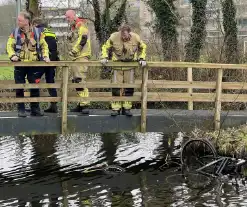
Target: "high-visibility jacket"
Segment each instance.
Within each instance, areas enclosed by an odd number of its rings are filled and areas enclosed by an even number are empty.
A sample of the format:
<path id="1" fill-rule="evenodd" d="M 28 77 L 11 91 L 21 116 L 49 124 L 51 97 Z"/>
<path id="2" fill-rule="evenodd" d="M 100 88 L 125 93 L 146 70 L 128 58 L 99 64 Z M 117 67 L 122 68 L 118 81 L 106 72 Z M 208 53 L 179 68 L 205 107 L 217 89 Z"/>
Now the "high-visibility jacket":
<path id="1" fill-rule="evenodd" d="M 101 58 L 108 58 L 109 52 L 110 48 L 111 49 L 112 55 L 112 60 L 119 61 L 134 61 L 138 59 L 142 59 L 145 60 L 146 56 L 146 44 L 143 42 L 138 34 L 131 32 L 130 35 L 130 39 L 127 41 L 123 41 L 121 37 L 121 33 L 119 32 L 114 32 L 102 47 L 102 51 Z"/>
<path id="2" fill-rule="evenodd" d="M 38 28 L 31 28 L 30 31 L 26 32 L 19 28 L 16 28 L 10 35 L 7 42 L 7 48 L 6 48 L 9 58 L 11 58 L 16 55 L 20 58 L 21 61 L 35 61 L 39 60 L 43 57 L 49 57 L 49 51 L 48 46 L 44 38 L 44 34 L 41 32 L 36 32 Z"/>
<path id="3" fill-rule="evenodd" d="M 75 55 L 71 58 L 73 59 L 77 59 L 82 57 L 86 57 L 90 58 L 91 56 L 91 45 L 90 34 L 88 29 L 85 23 L 79 18 L 77 18 L 74 24 L 74 25 L 71 26 L 71 32 L 68 39 L 69 43 L 69 47 L 70 51 Z"/>
<path id="4" fill-rule="evenodd" d="M 39 27 L 43 33 L 44 35 L 45 40 L 48 45 L 49 51 L 49 56 L 51 61 L 58 61 L 59 59 L 58 55 L 57 40 L 56 34 L 49 28 L 41 27 Z"/>

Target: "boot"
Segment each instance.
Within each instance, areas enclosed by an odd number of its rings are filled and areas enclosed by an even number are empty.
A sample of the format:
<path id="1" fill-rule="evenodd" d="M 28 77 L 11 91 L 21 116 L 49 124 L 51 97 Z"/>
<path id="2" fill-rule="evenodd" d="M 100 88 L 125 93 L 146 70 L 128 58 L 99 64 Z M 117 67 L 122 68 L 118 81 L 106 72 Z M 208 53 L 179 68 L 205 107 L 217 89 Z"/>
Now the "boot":
<path id="1" fill-rule="evenodd" d="M 49 113 L 57 113 L 58 112 L 57 105 L 55 102 L 51 102 L 51 103 L 48 109 L 44 110 L 44 112 Z"/>
<path id="2" fill-rule="evenodd" d="M 111 116 L 116 116 L 120 115 L 120 110 L 113 110 L 112 109 Z"/>
<path id="3" fill-rule="evenodd" d="M 122 115 L 131 116 L 129 117 L 133 116 L 133 115 L 130 109 L 128 109 L 122 108 Z"/>
<path id="4" fill-rule="evenodd" d="M 18 117 L 26 117 L 27 116 L 25 111 L 25 107 L 24 103 L 18 103 L 17 106 L 18 113 Z"/>
<path id="5" fill-rule="evenodd" d="M 70 112 L 81 112 L 82 110 L 81 106 L 80 106 L 78 103 L 76 107 L 71 109 Z"/>
<path id="6" fill-rule="evenodd" d="M 30 115 L 33 116 L 43 116 L 44 114 L 40 109 L 39 107 L 35 108 L 32 108 L 31 111 Z"/>
<path id="7" fill-rule="evenodd" d="M 81 106 L 81 113 L 84 115 L 88 115 L 89 113 L 89 107 L 87 106 Z"/>
<path id="8" fill-rule="evenodd" d="M 25 110 L 19 110 L 18 113 L 18 117 L 24 117 L 22 118 L 27 117 Z"/>

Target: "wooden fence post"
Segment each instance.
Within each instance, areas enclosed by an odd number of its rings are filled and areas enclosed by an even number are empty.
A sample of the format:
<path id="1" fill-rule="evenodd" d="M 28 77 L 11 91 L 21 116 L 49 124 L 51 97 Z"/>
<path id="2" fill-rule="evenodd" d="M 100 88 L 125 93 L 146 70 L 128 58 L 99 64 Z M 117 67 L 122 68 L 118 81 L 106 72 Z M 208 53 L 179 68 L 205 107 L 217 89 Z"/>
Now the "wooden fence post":
<path id="1" fill-rule="evenodd" d="M 61 131 L 62 129 L 62 134 L 66 134 L 67 132 L 67 108 L 68 102 L 67 104 L 68 96 L 68 80 L 69 76 L 68 67 L 63 67 L 63 71 L 62 94 L 62 121 L 61 125 L 62 127 Z"/>
<path id="2" fill-rule="evenodd" d="M 148 78 L 148 67 L 140 68 L 144 71 L 142 71 L 142 84 L 141 107 L 141 132 L 144 133 L 146 132 L 146 125 L 147 119 L 146 121 L 147 111 L 147 96 L 148 92 L 147 88 Z"/>
<path id="3" fill-rule="evenodd" d="M 220 128 L 221 109 L 221 102 L 222 86 L 222 81 L 223 73 L 223 69 L 221 68 L 222 69 L 218 69 L 217 77 L 216 88 L 216 92 L 215 107 L 214 122 L 215 126 L 215 130 L 219 130 Z"/>
<path id="4" fill-rule="evenodd" d="M 188 82 L 192 82 L 193 81 L 193 77 L 192 68 L 187 68 L 187 80 Z M 193 101 L 188 101 L 188 110 L 193 110 Z M 188 93 L 191 95 L 193 93 L 193 89 L 192 88 L 188 88 Z M 192 87 L 192 84 L 191 85 Z"/>

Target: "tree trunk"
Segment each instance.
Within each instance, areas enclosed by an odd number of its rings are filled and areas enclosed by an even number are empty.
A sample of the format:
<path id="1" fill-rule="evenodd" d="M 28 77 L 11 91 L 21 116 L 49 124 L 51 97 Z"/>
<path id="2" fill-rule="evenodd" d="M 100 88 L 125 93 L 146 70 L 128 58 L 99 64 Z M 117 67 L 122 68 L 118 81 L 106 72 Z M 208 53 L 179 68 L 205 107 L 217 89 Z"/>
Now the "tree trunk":
<path id="1" fill-rule="evenodd" d="M 198 62 L 200 58 L 200 53 L 205 41 L 206 33 L 206 22 L 207 24 L 206 15 L 206 10 L 207 0 L 199 0 L 201 1 L 195 0 L 191 0 L 193 11 L 192 18 L 193 24 L 191 28 L 191 32 L 189 41 L 188 42 L 185 47 L 186 53 L 185 61 L 194 62 Z"/>
<path id="2" fill-rule="evenodd" d="M 92 0 L 92 5 L 94 9 L 94 19 L 95 17 L 94 23 L 96 35 L 99 42 L 100 46 L 102 46 L 110 36 L 110 34 L 117 31 L 119 26 L 120 26 L 124 19 L 125 12 L 127 3 L 127 0 L 122 0 L 120 5 L 116 6 L 115 5 L 115 3 L 119 3 L 119 1 L 109 0 L 105 0 L 105 8 L 102 13 L 100 9 L 100 4 L 99 0 Z M 119 7 L 113 10 L 117 10 L 115 16 L 111 18 L 111 13 L 113 9 L 113 7 Z"/>
<path id="3" fill-rule="evenodd" d="M 26 11 L 30 13 L 32 18 L 37 17 L 41 16 L 40 15 L 40 13 L 39 4 L 40 4 L 39 0 L 26 0 Z"/>
<path id="4" fill-rule="evenodd" d="M 238 43 L 237 34 L 238 32 L 236 20 L 236 9 L 233 0 L 224 0 L 222 3 L 223 23 L 224 30 L 225 34 L 224 38 L 225 50 L 224 48 L 225 59 L 224 63 L 239 63 Z"/>
<path id="5" fill-rule="evenodd" d="M 147 1 L 147 3 L 151 8 L 155 14 L 156 18 L 155 23 L 155 27 L 161 38 L 162 43 L 162 47 L 164 60 L 170 61 L 177 60 L 178 58 L 178 38 L 177 40 L 178 34 L 176 28 L 178 24 L 178 14 L 176 13 L 176 9 L 174 5 L 173 0 L 169 0 L 165 1 L 161 0 L 151 0 Z"/>

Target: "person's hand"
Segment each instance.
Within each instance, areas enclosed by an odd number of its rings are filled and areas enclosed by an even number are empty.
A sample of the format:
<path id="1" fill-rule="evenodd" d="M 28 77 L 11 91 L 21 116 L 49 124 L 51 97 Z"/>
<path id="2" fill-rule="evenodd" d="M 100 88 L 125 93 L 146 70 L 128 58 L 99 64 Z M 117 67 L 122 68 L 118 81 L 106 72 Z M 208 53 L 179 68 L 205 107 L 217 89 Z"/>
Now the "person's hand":
<path id="1" fill-rule="evenodd" d="M 45 62 L 50 62 L 50 58 L 49 57 L 45 57 L 43 58 Z"/>
<path id="2" fill-rule="evenodd" d="M 19 61 L 19 57 L 15 55 L 12 57 L 11 56 L 11 61 L 15 62 Z"/>
<path id="3" fill-rule="evenodd" d="M 140 66 L 145 67 L 147 64 L 145 60 L 141 59 L 139 61 Z"/>
<path id="4" fill-rule="evenodd" d="M 106 65 L 108 63 L 108 59 L 106 58 L 101 59 L 100 61 L 102 65 Z"/>
<path id="5" fill-rule="evenodd" d="M 69 52 L 69 56 L 71 57 L 75 57 L 76 56 L 76 52 L 72 50 Z"/>

